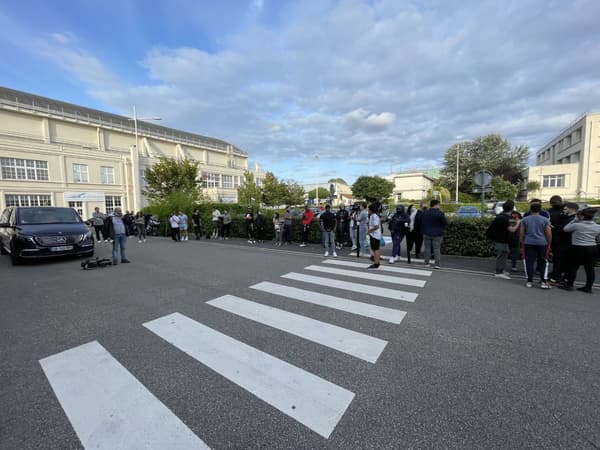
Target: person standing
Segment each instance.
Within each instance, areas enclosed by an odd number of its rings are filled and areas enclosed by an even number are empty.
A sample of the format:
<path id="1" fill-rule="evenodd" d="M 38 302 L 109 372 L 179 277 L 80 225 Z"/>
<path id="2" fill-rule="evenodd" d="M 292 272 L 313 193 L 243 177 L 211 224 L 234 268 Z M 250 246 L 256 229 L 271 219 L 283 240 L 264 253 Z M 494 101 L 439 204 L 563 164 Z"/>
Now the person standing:
<path id="1" fill-rule="evenodd" d="M 92 219 L 92 224 L 94 228 L 96 236 L 97 243 L 102 243 L 101 235 L 102 233 L 102 238 L 106 240 L 106 236 L 104 232 L 104 222 L 106 215 L 100 212 L 99 207 L 96 207 L 93 214 Z"/>
<path id="2" fill-rule="evenodd" d="M 113 265 L 117 265 L 120 256 L 121 263 L 130 263 L 131 261 L 127 259 L 126 250 L 126 244 L 127 240 L 126 227 L 123 218 L 122 210 L 119 206 L 114 209 L 114 214 L 107 218 L 108 233 L 113 242 L 112 259 Z"/>
<path id="3" fill-rule="evenodd" d="M 275 246 L 281 246 L 282 244 L 282 224 L 279 213 L 275 213 L 274 217 L 273 218 L 273 222 L 275 238 Z"/>
<path id="4" fill-rule="evenodd" d="M 193 211 L 192 218 L 192 223 L 194 228 L 194 232 L 196 239 L 197 240 L 201 240 L 200 239 L 202 235 L 202 225 L 201 216 L 199 211 L 197 208 Z"/>
<path id="5" fill-rule="evenodd" d="M 430 202 L 429 209 L 424 210 L 421 217 L 421 227 L 423 235 L 424 255 L 424 264 L 428 266 L 432 255 L 432 248 L 433 250 L 434 264 L 430 265 L 436 269 L 440 269 L 441 251 L 441 246 L 444 230 L 448 223 L 444 213 L 440 209 L 440 201 L 433 198 Z"/>
<path id="6" fill-rule="evenodd" d="M 171 234 L 172 240 L 176 242 L 180 242 L 181 238 L 180 233 L 180 217 L 174 210 L 169 218 L 169 222 L 171 229 Z"/>
<path id="7" fill-rule="evenodd" d="M 366 202 L 362 202 L 360 205 L 360 210 L 358 214 L 359 240 L 359 244 L 360 254 L 365 256 L 369 253 L 368 248 L 368 244 L 367 240 L 369 224 L 369 215 Z"/>
<path id="8" fill-rule="evenodd" d="M 573 221 L 564 226 L 564 232 L 572 232 L 572 251 L 573 259 L 570 265 L 565 285 L 565 289 L 572 291 L 578 269 L 583 264 L 586 276 L 585 286 L 577 288 L 578 291 L 591 294 L 593 285 L 595 281 L 595 264 L 598 257 L 598 250 L 597 245 L 600 238 L 600 225 L 594 222 L 594 218 L 598 211 L 596 208 L 585 208 L 579 213 Z"/>
<path id="9" fill-rule="evenodd" d="M 549 219 L 541 215 L 542 207 L 541 202 L 530 203 L 530 213 L 521 219 L 520 234 L 522 245 L 522 252 L 525 262 L 525 268 L 527 280 L 526 287 L 531 288 L 535 271 L 534 268 L 537 259 L 537 267 L 540 273 L 541 281 L 539 286 L 543 289 L 549 289 L 548 278 L 547 259 L 549 254 L 552 237 L 551 227 Z"/>
<path id="10" fill-rule="evenodd" d="M 344 244 L 346 242 L 346 235 L 348 227 L 349 218 L 349 214 L 345 207 L 345 204 L 341 203 L 339 209 L 336 214 L 336 235 L 336 244 L 338 249 L 342 249 Z"/>
<path id="11" fill-rule="evenodd" d="M 302 241 L 299 247 L 305 247 L 307 244 L 309 239 L 308 238 L 310 230 L 311 225 L 314 218 L 314 214 L 311 208 L 306 204 L 301 220 L 302 224 Z"/>
<path id="12" fill-rule="evenodd" d="M 520 251 L 521 251 L 519 227 L 517 227 L 516 230 L 509 235 L 509 255 L 511 263 L 511 273 L 517 272 L 517 263 L 520 259 Z M 519 212 L 515 210 L 513 205 L 513 209 L 510 213 L 509 222 L 511 226 L 521 222 L 522 216 Z"/>
<path id="13" fill-rule="evenodd" d="M 407 233 L 410 223 L 410 219 L 407 213 L 406 213 L 403 205 L 398 205 L 395 212 L 389 220 L 389 228 L 391 235 L 393 244 L 392 255 L 389 260 L 389 264 L 393 264 L 395 261 L 399 261 L 401 256 L 401 243 Z"/>
<path id="14" fill-rule="evenodd" d="M 221 214 L 219 210 L 215 207 L 213 207 L 212 212 L 211 218 L 212 226 L 212 231 L 211 238 L 216 240 L 219 236 L 219 225 L 221 218 Z"/>
<path id="15" fill-rule="evenodd" d="M 287 206 L 284 215 L 284 225 L 283 234 L 284 234 L 283 238 L 285 242 L 286 246 L 292 242 L 292 215 L 291 211 L 290 206 Z"/>
<path id="16" fill-rule="evenodd" d="M 144 214 L 140 211 L 138 211 L 135 216 L 134 220 L 137 231 L 138 241 L 139 243 L 146 242 L 146 230 L 145 219 Z"/>
<path id="17" fill-rule="evenodd" d="M 231 236 L 231 230 L 232 218 L 230 214 L 227 210 L 225 210 L 222 216 L 222 238 L 225 239 L 229 239 Z"/>
<path id="18" fill-rule="evenodd" d="M 514 203 L 511 199 L 502 204 L 503 211 L 494 218 L 488 229 L 488 237 L 495 241 L 496 255 L 496 262 L 495 277 L 503 279 L 511 279 L 504 271 L 507 259 L 510 254 L 510 249 L 509 245 L 513 234 L 520 227 L 520 221 L 511 224 L 512 214 Z"/>
<path id="19" fill-rule="evenodd" d="M 421 228 L 422 212 L 427 209 L 426 204 L 422 204 L 420 208 L 409 205 L 409 215 L 410 219 L 409 232 L 407 236 L 407 256 L 409 256 L 414 246 L 414 255 L 417 259 L 421 257 L 421 252 L 423 240 L 423 236 Z"/>
<path id="20" fill-rule="evenodd" d="M 358 216 L 359 208 L 354 204 L 350 212 L 349 225 L 349 232 L 352 244 L 352 249 L 351 247 L 352 252 L 356 250 L 358 245 Z"/>
<path id="21" fill-rule="evenodd" d="M 325 210 L 320 216 L 319 220 L 322 233 L 325 250 L 324 256 L 327 257 L 329 256 L 331 250 L 333 256 L 337 257 L 335 242 L 336 218 L 334 214 L 330 210 L 330 205 L 326 205 Z"/>
<path id="22" fill-rule="evenodd" d="M 248 243 L 254 244 L 256 243 L 255 236 L 255 232 L 254 215 L 251 208 L 248 208 L 248 210 L 245 216 L 246 229 L 248 238 Z"/>
<path id="23" fill-rule="evenodd" d="M 181 239 L 183 241 L 187 241 L 188 239 L 188 217 L 184 212 L 180 210 L 178 214 L 180 221 L 179 225 L 180 229 Z"/>
<path id="24" fill-rule="evenodd" d="M 560 273 L 558 273 L 560 283 L 563 285 L 567 284 L 567 279 L 570 271 L 575 262 L 575 254 L 573 253 L 572 240 L 572 232 L 565 231 L 564 227 L 575 219 L 579 208 L 577 203 L 573 202 L 566 202 L 563 211 L 559 227 L 559 234 L 560 244 L 557 250 L 561 253 Z"/>
<path id="25" fill-rule="evenodd" d="M 380 266 L 380 244 L 382 235 L 381 230 L 381 222 L 377 212 L 379 206 L 373 203 L 368 208 L 368 227 L 367 231 L 370 242 L 370 247 L 372 252 L 373 262 L 367 269 L 370 270 L 378 270 Z"/>
<path id="26" fill-rule="evenodd" d="M 552 233 L 551 254 L 552 252 L 552 270 L 549 276 L 549 282 L 554 283 L 560 282 L 562 270 L 561 266 L 562 262 L 562 258 L 560 238 L 561 223 L 563 216 L 563 210 L 564 208 L 562 198 L 558 195 L 554 195 L 550 198 L 549 202 L 551 206 L 547 211 L 549 216 Z"/>
<path id="27" fill-rule="evenodd" d="M 260 210 L 257 213 L 255 220 L 255 237 L 258 242 L 261 243 L 264 241 L 265 225 L 265 220 L 264 216 Z"/>

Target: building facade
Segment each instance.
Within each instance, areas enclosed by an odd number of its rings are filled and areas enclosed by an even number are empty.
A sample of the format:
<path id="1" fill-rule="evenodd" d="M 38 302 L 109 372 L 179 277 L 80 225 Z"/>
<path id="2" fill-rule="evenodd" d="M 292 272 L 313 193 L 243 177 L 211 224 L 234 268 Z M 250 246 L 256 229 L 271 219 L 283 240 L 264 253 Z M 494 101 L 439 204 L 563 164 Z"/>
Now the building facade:
<path id="1" fill-rule="evenodd" d="M 110 213 L 116 206 L 136 211 L 148 205 L 143 193 L 145 185 L 145 171 L 163 157 L 197 161 L 205 195 L 214 201 L 237 202 L 237 189 L 243 181 L 243 174 L 248 168 L 248 154 L 225 141 L 157 125 L 147 122 L 83 107 L 0 87 L 0 210 L 7 206 L 18 205 L 38 205 L 69 206 L 75 208 L 84 219 L 90 217 L 95 207 Z M 265 177 L 257 164 L 253 171 L 257 184 Z"/>
<path id="2" fill-rule="evenodd" d="M 399 173 L 386 176 L 384 178 L 394 183 L 394 188 L 391 197 L 395 203 L 404 200 L 421 200 L 427 197 L 428 191 L 431 190 L 434 184 L 434 179 L 422 172 L 412 172 L 408 173 Z"/>
<path id="3" fill-rule="evenodd" d="M 565 199 L 590 198 L 600 199 L 600 112 L 582 116 L 536 152 L 536 164 L 530 167 L 524 174 L 522 189 L 526 188 L 528 182 L 537 181 L 540 185 L 540 190 L 527 192 L 527 198 L 539 197 L 545 199 L 553 195 L 560 195 Z"/>

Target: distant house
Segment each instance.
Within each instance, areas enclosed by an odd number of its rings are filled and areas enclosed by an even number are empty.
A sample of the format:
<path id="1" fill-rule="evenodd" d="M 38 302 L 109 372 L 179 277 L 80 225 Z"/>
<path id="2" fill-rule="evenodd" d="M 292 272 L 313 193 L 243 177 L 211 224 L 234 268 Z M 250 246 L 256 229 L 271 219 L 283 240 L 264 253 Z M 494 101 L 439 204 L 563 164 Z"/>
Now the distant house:
<path id="1" fill-rule="evenodd" d="M 536 152 L 536 164 L 528 168 L 523 175 L 522 188 L 525 192 L 528 181 L 539 181 L 540 190 L 532 192 L 526 192 L 527 198 L 538 197 L 546 199 L 553 195 L 560 195 L 565 199 L 586 198 L 600 198 L 600 113 L 583 115 Z"/>
<path id="2" fill-rule="evenodd" d="M 426 198 L 428 191 L 431 190 L 434 184 L 434 179 L 430 176 L 422 172 L 411 172 L 409 173 L 399 173 L 386 176 L 384 178 L 394 183 L 394 188 L 392 194 L 392 201 L 397 202 L 404 200 L 421 200 Z"/>

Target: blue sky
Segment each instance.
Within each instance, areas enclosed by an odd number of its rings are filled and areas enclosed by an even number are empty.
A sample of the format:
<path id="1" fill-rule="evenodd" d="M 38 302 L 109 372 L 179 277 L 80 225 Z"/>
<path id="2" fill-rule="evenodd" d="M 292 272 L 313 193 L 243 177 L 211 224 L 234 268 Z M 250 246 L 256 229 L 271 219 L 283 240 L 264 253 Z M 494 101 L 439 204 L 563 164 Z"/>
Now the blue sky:
<path id="1" fill-rule="evenodd" d="M 528 144 L 533 152 L 584 112 L 600 111 L 600 0 L 507 0 L 503 1 L 453 0 L 309 0 L 131 1 L 14 1 L 0 0 L 0 85 L 128 116 L 134 104 L 140 116 L 162 116 L 164 125 L 224 139 L 247 151 L 252 159 L 281 178 L 310 184 L 341 176 L 351 183 L 359 175 L 441 166 L 445 150 L 456 141 L 498 132 L 515 144 Z"/>

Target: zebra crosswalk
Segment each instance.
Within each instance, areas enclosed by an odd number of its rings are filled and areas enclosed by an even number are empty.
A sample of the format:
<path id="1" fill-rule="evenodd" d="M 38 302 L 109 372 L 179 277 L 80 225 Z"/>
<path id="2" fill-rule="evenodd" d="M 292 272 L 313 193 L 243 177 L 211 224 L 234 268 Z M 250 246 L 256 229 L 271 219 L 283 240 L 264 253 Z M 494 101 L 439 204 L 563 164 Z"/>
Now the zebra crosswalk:
<path id="1" fill-rule="evenodd" d="M 263 281 L 250 286 L 243 297 L 228 294 L 204 302 L 209 306 L 247 321 L 254 327 L 268 327 L 358 360 L 375 365 L 389 344 L 386 340 L 286 310 L 286 305 L 309 304 L 389 324 L 400 325 L 408 313 L 396 308 L 398 301 L 413 303 L 419 297 L 417 292 L 396 289 L 399 285 L 414 289 L 424 288 L 431 271 L 387 266 L 384 274 L 364 271 L 366 264 L 342 260 L 327 260 L 322 263 L 304 267 L 304 271 L 321 273 L 322 277 L 294 271 L 281 275 L 281 282 Z M 202 439 L 202 430 L 192 430 L 156 397 L 98 342 L 93 341 L 39 360 L 43 371 L 59 402 L 83 446 L 87 448 L 210 448 Z M 197 318 L 174 312 L 139 325 L 155 336 L 167 342 L 176 351 L 182 352 L 272 407 L 326 439 L 330 437 L 355 398 L 355 392 L 232 337 Z M 283 308 L 273 307 L 258 301 L 261 293 L 278 297 Z M 354 292 L 353 299 L 325 293 L 331 288 Z M 372 304 L 372 297 L 379 297 L 381 302 L 396 300 L 387 306 Z M 325 292 L 315 292 L 314 283 L 324 288 Z"/>

